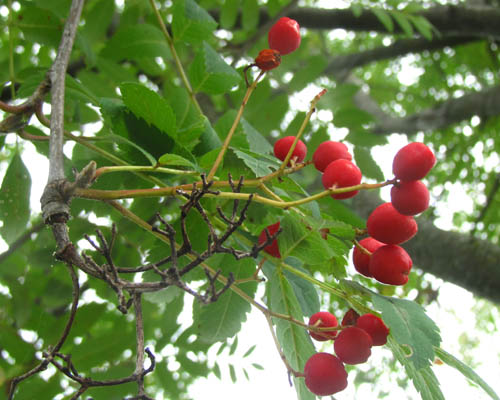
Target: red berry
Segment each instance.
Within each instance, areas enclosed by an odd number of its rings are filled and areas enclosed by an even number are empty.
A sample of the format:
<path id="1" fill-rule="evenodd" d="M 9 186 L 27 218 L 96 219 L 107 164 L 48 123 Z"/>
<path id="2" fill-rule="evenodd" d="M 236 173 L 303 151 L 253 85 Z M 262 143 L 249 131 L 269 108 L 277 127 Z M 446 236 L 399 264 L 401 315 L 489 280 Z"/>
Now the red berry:
<path id="1" fill-rule="evenodd" d="M 393 174 L 399 179 L 409 181 L 422 179 L 430 170 L 434 165 L 436 161 L 435 155 L 433 153 L 425 144 L 418 142 L 412 142 L 400 149 L 395 156 L 393 162 Z"/>
<path id="2" fill-rule="evenodd" d="M 356 326 L 366 331 L 372 338 L 373 346 L 379 346 L 384 345 L 387 341 L 387 337 L 389 333 L 389 328 L 385 324 L 382 319 L 372 314 L 368 313 L 359 317 L 356 322 Z"/>
<path id="3" fill-rule="evenodd" d="M 335 327 L 339 324 L 335 316 L 328 312 L 324 311 L 322 312 L 318 312 L 312 315 L 309 320 L 309 326 L 316 325 L 317 321 L 322 320 L 317 327 L 323 328 L 330 327 Z M 324 331 L 318 332 L 310 331 L 309 333 L 311 337 L 319 341 L 331 340 L 337 335 L 337 331 L 336 330 L 332 331 Z"/>
<path id="4" fill-rule="evenodd" d="M 277 223 L 270 225 L 265 229 L 260 233 L 258 240 L 259 245 L 265 243 L 267 238 L 266 233 L 266 229 L 267 229 L 270 236 L 275 234 L 280 228 L 280 222 L 278 221 Z M 282 258 L 280 253 L 278 244 L 277 239 L 274 239 L 271 244 L 265 247 L 263 250 L 272 256 L 278 258 Z"/>
<path id="5" fill-rule="evenodd" d="M 325 189 L 329 189 L 333 187 L 340 188 L 352 186 L 360 184 L 362 177 L 360 169 L 350 161 L 345 159 L 338 159 L 338 160 L 331 162 L 324 171 L 322 178 L 322 182 Z M 332 194 L 332 197 L 336 199 L 346 199 L 354 196 L 358 193 L 358 189 L 354 191 L 344 192 L 345 193 Z"/>
<path id="6" fill-rule="evenodd" d="M 276 50 L 270 49 L 261 50 L 255 60 L 255 64 L 263 71 L 268 71 L 275 68 L 279 66 L 281 62 L 281 57 L 280 53 Z"/>
<path id="7" fill-rule="evenodd" d="M 428 190 L 424 183 L 418 180 L 414 181 L 401 181 L 393 186 L 391 189 L 391 202 L 395 209 L 402 214 L 407 215 L 415 215 L 424 211 L 428 208 L 430 195 Z"/>
<path id="8" fill-rule="evenodd" d="M 273 25 L 269 31 L 268 36 L 269 47 L 278 51 L 283 55 L 291 53 L 299 47 L 301 40 L 299 25 L 296 21 L 287 17 L 282 17 Z"/>
<path id="9" fill-rule="evenodd" d="M 315 166 L 318 171 L 324 172 L 325 168 L 332 162 L 338 159 L 345 159 L 351 161 L 352 157 L 348 150 L 347 146 L 341 142 L 329 141 L 325 141 L 319 145 L 314 153 L 312 158 Z"/>
<path id="10" fill-rule="evenodd" d="M 395 245 L 386 245 L 381 247 L 372 254 L 370 262 L 370 272 L 376 280 L 382 283 L 393 285 L 403 285 L 407 283 L 409 273 L 412 267 L 412 259 L 402 247 Z"/>
<path id="11" fill-rule="evenodd" d="M 339 359 L 332 354 L 321 352 L 313 355 L 309 358 L 304 367 L 305 383 L 308 389 L 313 393 L 319 396 L 327 396 L 344 390 L 347 386 L 347 373 L 343 364 Z"/>
<path id="12" fill-rule="evenodd" d="M 295 139 L 295 136 L 287 136 L 280 139 L 275 143 L 274 148 L 274 153 L 276 157 L 282 161 L 284 161 Z M 307 153 L 307 148 L 305 144 L 299 139 L 292 153 L 292 159 L 295 158 L 295 162 L 298 163 L 302 162 L 304 160 Z"/>
<path id="13" fill-rule="evenodd" d="M 367 226 L 368 234 L 375 239 L 386 244 L 400 244 L 412 238 L 417 233 L 418 227 L 414 217 L 403 215 L 396 210 L 391 203 L 384 203 L 376 208 L 370 215 L 367 220 Z"/>
<path id="14" fill-rule="evenodd" d="M 334 341 L 334 348 L 336 354 L 341 361 L 347 364 L 358 364 L 366 362 L 371 354 L 372 339 L 368 333 L 362 329 L 354 326 L 350 326 L 343 329 Z"/>
<path id="15" fill-rule="evenodd" d="M 342 326 L 346 326 L 355 325 L 357 320 L 359 317 L 359 315 L 354 309 L 350 308 L 346 313 L 343 318 L 341 324 Z"/>
<path id="16" fill-rule="evenodd" d="M 369 255 L 364 252 L 356 245 L 353 252 L 353 263 L 356 270 L 361 274 L 367 277 L 371 277 L 372 276 L 369 271 L 369 264 L 371 255 Z M 367 250 L 372 253 L 380 247 L 385 244 L 370 237 L 368 237 L 362 240 L 358 243 Z"/>

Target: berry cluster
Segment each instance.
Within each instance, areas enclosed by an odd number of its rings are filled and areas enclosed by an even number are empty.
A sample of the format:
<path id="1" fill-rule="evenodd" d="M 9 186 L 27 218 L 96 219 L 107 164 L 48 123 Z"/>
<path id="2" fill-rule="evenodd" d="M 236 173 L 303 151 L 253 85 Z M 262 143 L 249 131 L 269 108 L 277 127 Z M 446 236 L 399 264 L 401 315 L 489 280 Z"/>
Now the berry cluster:
<path id="1" fill-rule="evenodd" d="M 425 184 L 420 181 L 430 170 L 437 160 L 431 150 L 423 143 L 414 142 L 405 146 L 398 151 L 393 161 L 393 172 L 397 181 L 391 189 L 391 201 L 378 206 L 370 215 L 367 220 L 367 230 L 369 237 L 362 239 L 353 251 L 353 264 L 358 272 L 367 277 L 372 277 L 382 283 L 394 285 L 403 285 L 407 283 L 409 273 L 412 267 L 412 259 L 404 249 L 399 245 L 411 239 L 417 232 L 418 228 L 414 216 L 428 208 L 429 202 L 429 192 Z"/>
<path id="2" fill-rule="evenodd" d="M 345 315 L 339 330 L 337 318 L 332 314 L 324 311 L 315 313 L 310 317 L 309 326 L 317 328 L 332 328 L 318 331 L 310 330 L 310 336 L 314 339 L 321 341 L 334 340 L 334 350 L 336 355 L 324 352 L 317 353 L 311 356 L 306 363 L 304 369 L 305 384 L 312 393 L 322 396 L 331 395 L 347 388 L 347 373 L 343 364 L 355 365 L 366 362 L 371 354 L 371 347 L 385 345 L 390 330 L 379 317 L 369 313 L 360 316 L 351 308 Z"/>

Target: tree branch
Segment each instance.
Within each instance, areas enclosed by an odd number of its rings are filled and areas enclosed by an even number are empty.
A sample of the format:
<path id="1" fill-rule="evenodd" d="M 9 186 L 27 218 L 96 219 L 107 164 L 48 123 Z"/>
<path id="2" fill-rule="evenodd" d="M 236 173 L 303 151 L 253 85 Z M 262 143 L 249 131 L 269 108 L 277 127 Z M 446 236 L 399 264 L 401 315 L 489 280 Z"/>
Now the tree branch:
<path id="1" fill-rule="evenodd" d="M 410 39 L 401 39 L 388 46 L 382 46 L 369 50 L 356 53 L 337 56 L 332 59 L 324 72 L 326 74 L 332 74 L 334 78 L 342 80 L 352 69 L 374 62 L 384 60 L 391 59 L 412 53 L 418 53 L 426 50 L 430 51 L 442 49 L 445 47 L 452 47 L 468 43 L 472 41 L 478 40 L 478 38 L 471 36 L 447 36 L 449 37 L 435 38 L 432 40 L 422 38 Z"/>
<path id="2" fill-rule="evenodd" d="M 376 120 L 375 125 L 370 129 L 374 133 L 384 135 L 394 133 L 412 134 L 421 131 L 432 131 L 444 128 L 452 124 L 467 120 L 476 115 L 482 119 L 486 119 L 499 114 L 500 106 L 500 86 L 494 86 L 478 92 L 469 93 L 457 98 L 453 98 L 418 112 L 402 118 L 394 117 L 383 111 L 375 101 L 369 97 L 367 93 L 360 91 L 355 95 L 355 101 L 360 108 L 368 112 L 374 116 Z"/>
<path id="3" fill-rule="evenodd" d="M 66 23 L 55 61 L 49 72 L 52 85 L 51 95 L 52 99 L 51 108 L 51 129 L 49 159 L 50 160 L 48 181 L 49 183 L 64 178 L 63 159 L 64 113 L 65 81 L 65 77 L 69 59 L 72 49 L 75 36 L 84 2 L 84 0 L 73 0 Z"/>
<path id="4" fill-rule="evenodd" d="M 468 7 L 448 5 L 434 7 L 412 14 L 423 16 L 443 35 L 472 36 L 486 38 L 500 38 L 500 8 L 487 6 L 477 7 Z M 294 9 L 288 13 L 288 17 L 297 20 L 301 27 L 312 29 L 332 30 L 339 28 L 352 31 L 371 31 L 388 34 L 403 33 L 401 27 L 395 22 L 393 32 L 389 32 L 370 9 L 365 9 L 360 16 L 356 17 L 350 9 L 332 9 L 310 8 L 303 7 Z M 415 36 L 420 34 L 415 30 Z"/>

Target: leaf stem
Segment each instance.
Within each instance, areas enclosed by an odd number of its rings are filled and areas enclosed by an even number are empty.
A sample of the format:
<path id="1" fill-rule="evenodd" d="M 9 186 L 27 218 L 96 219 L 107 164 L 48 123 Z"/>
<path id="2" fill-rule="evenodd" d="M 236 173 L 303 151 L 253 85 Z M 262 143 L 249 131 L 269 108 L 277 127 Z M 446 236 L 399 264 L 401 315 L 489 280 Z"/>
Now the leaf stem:
<path id="1" fill-rule="evenodd" d="M 173 40 L 168 31 L 163 21 L 163 19 L 156 5 L 154 0 L 150 0 L 150 3 L 158 23 L 163 34 L 164 35 L 173 57 L 176 67 L 178 71 L 183 84 L 188 92 L 191 101 L 196 108 L 199 113 L 204 114 L 196 98 L 193 90 L 184 69 L 180 59 L 176 51 Z"/>
<path id="2" fill-rule="evenodd" d="M 95 177 L 97 178 L 102 175 L 107 173 L 128 171 L 133 172 L 154 172 L 171 174 L 178 175 L 191 175 L 200 173 L 196 171 L 182 170 L 168 168 L 149 166 L 136 166 L 124 165 L 122 166 L 109 166 L 98 168 L 96 171 Z"/>

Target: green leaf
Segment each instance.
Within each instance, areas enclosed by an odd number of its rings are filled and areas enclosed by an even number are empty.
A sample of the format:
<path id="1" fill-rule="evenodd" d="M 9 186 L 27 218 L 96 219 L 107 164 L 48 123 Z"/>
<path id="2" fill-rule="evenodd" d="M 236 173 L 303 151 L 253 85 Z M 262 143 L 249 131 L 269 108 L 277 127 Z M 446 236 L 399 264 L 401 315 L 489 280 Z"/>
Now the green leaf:
<path id="1" fill-rule="evenodd" d="M 227 64 L 225 61 L 208 43 L 204 42 L 202 47 L 197 53 L 193 61 L 189 70 L 189 74 L 192 85 L 195 92 L 204 92 L 210 94 L 221 94 L 227 92 L 241 81 L 241 78 L 237 71 Z"/>
<path id="2" fill-rule="evenodd" d="M 173 13 L 172 28 L 175 41 L 184 41 L 195 44 L 199 44 L 211 36 L 213 31 L 217 27 L 217 23 L 206 10 L 201 7 L 193 0 L 177 0 L 174 2 Z"/>
<path id="3" fill-rule="evenodd" d="M 245 358 L 249 356 L 255 349 L 256 348 L 256 344 L 255 344 L 251 346 L 245 353 L 242 357 L 243 358 Z"/>
<path id="4" fill-rule="evenodd" d="M 384 176 L 382 171 L 380 167 L 376 163 L 373 158 L 369 149 L 359 146 L 354 146 L 354 157 L 356 161 L 356 165 L 361 169 L 363 176 L 374 179 L 379 182 L 384 181 Z"/>
<path id="5" fill-rule="evenodd" d="M 373 121 L 373 116 L 369 113 L 358 108 L 354 107 L 345 107 L 337 110 L 334 116 L 334 124 L 338 127 L 346 127 L 350 128 L 367 124 Z"/>
<path id="6" fill-rule="evenodd" d="M 392 16 L 396 21 L 406 35 L 411 37 L 413 34 L 413 30 L 412 26 L 410 22 L 409 16 L 404 13 L 397 11 L 391 10 L 390 12 Z"/>
<path id="7" fill-rule="evenodd" d="M 250 150 L 255 153 L 260 154 L 266 154 L 273 153 L 273 146 L 268 142 L 266 138 L 257 131 L 249 122 L 242 118 L 240 122 L 243 131 L 246 135 Z"/>
<path id="8" fill-rule="evenodd" d="M 431 364 L 435 359 L 434 347 L 439 345 L 441 340 L 439 329 L 434 322 L 425 313 L 424 309 L 418 304 L 412 301 L 392 297 L 388 297 L 373 293 L 371 297 L 375 307 L 382 312 L 382 318 L 390 329 L 392 335 L 399 344 L 408 347 L 410 354 L 409 359 L 414 364 L 416 369 L 424 368 Z"/>
<path id="9" fill-rule="evenodd" d="M 17 17 L 16 26 L 23 32 L 24 40 L 45 45 L 56 47 L 59 42 L 63 29 L 63 23 L 53 12 L 36 7 L 24 3 L 20 13 Z"/>
<path id="10" fill-rule="evenodd" d="M 231 290 L 227 290 L 216 302 L 206 305 L 202 305 L 198 302 L 194 302 L 193 308 L 194 310 L 193 314 L 194 324 L 199 334 L 199 340 L 205 343 L 214 343 L 218 341 L 223 341 L 237 334 L 251 309 L 251 305 Z M 215 269 L 220 269 L 223 275 L 227 276 L 231 271 L 236 280 L 251 277 L 255 269 L 254 261 L 247 259 L 236 261 L 232 255 L 228 254 L 218 255 L 211 259 L 211 266 Z M 253 298 L 257 285 L 251 282 L 240 285 L 238 287 L 248 295 Z"/>
<path id="11" fill-rule="evenodd" d="M 247 31 L 253 31 L 257 27 L 259 20 L 259 6 L 257 0 L 243 0 L 242 15 L 242 21 L 243 29 Z"/>
<path id="12" fill-rule="evenodd" d="M 320 305 L 319 296 L 315 286 L 310 282 L 296 275 L 289 271 L 285 270 L 284 275 L 288 280 L 293 289 L 304 315 L 309 316 L 320 310 Z M 304 269 L 299 265 L 303 264 L 289 256 L 285 261 L 299 271 L 307 275 L 310 275 L 308 271 Z"/>
<path id="13" fill-rule="evenodd" d="M 375 8 L 371 10 L 377 18 L 384 26 L 391 33 L 394 29 L 394 25 L 392 19 L 390 15 L 386 10 L 380 9 Z"/>
<path id="14" fill-rule="evenodd" d="M 363 6 L 359 4 L 351 4 L 350 8 L 353 14 L 356 18 L 359 18 L 362 14 L 363 10 Z"/>
<path id="15" fill-rule="evenodd" d="M 309 336 L 307 330 L 288 321 L 276 318 L 274 321 L 276 328 L 276 334 L 285 356 L 290 365 L 294 370 L 303 371 L 304 365 L 311 355 L 315 353 L 315 349 Z M 292 287 L 280 268 L 275 268 L 267 283 L 269 292 L 270 309 L 275 312 L 288 315 L 299 321 L 304 321 L 304 316 L 302 310 Z M 294 382 L 299 400 L 315 400 L 316 398 L 306 387 L 303 379 L 299 378 L 294 378 Z"/>
<path id="16" fill-rule="evenodd" d="M 231 29 L 236 22 L 240 5 L 241 0 L 226 0 L 221 8 L 221 14 L 220 19 L 221 27 L 225 29 Z"/>
<path id="17" fill-rule="evenodd" d="M 433 32 L 434 28 L 432 24 L 423 16 L 419 15 L 410 15 L 409 18 L 418 31 L 422 34 L 422 36 L 429 40 L 432 40 L 433 36 Z"/>
<path id="18" fill-rule="evenodd" d="M 417 391 L 420 393 L 422 400 L 445 400 L 445 399 L 440 389 L 439 384 L 430 366 L 423 367 L 418 369 L 413 362 L 411 362 L 403 348 L 389 335 L 387 345 L 391 350 L 396 358 L 405 368 L 407 375 L 412 381 Z"/>
<path id="19" fill-rule="evenodd" d="M 190 161 L 176 154 L 170 154 L 168 153 L 161 156 L 158 161 L 158 165 L 161 166 L 169 166 L 167 165 L 174 166 L 185 166 L 191 168 L 196 169 L 196 166 Z"/>
<path id="20" fill-rule="evenodd" d="M 236 383 L 237 379 L 235 369 L 233 365 L 231 364 L 229 364 L 229 370 L 231 379 L 233 383 Z"/>
<path id="21" fill-rule="evenodd" d="M 332 258 L 335 254 L 332 248 L 330 248 L 327 241 L 323 239 L 317 230 L 307 229 L 303 223 L 292 217 L 287 215 L 281 222 L 282 233 L 279 240 L 280 250 L 283 257 L 294 256 L 307 263 L 314 264 L 323 263 Z"/>
<path id="22" fill-rule="evenodd" d="M 155 26 L 147 24 L 137 24 L 135 25 L 128 25 L 124 28 L 119 30 L 108 40 L 104 49 L 102 50 L 101 55 L 115 61 L 119 61 L 125 59 L 131 59 L 135 60 L 147 57 L 157 57 L 170 58 L 170 51 L 162 32 Z"/>
<path id="23" fill-rule="evenodd" d="M 275 160 L 261 156 L 252 152 L 245 152 L 232 148 L 231 148 L 238 158 L 240 158 L 252 171 L 258 177 L 264 176 L 273 171 L 271 170 L 279 168 L 279 164 Z"/>
<path id="24" fill-rule="evenodd" d="M 0 220 L 3 221 L 3 225 L 0 229 L 3 239 L 9 244 L 15 241 L 25 230 L 30 216 L 30 205 L 31 177 L 18 152 L 16 151 L 4 176 L 0 190 Z"/>
<path id="25" fill-rule="evenodd" d="M 436 347 L 435 349 L 436 355 L 440 359 L 445 363 L 450 366 L 456 369 L 472 382 L 476 384 L 480 387 L 494 400 L 500 400 L 500 398 L 495 392 L 474 370 L 452 355 L 444 350 Z"/>
<path id="26" fill-rule="evenodd" d="M 120 86 L 120 89 L 124 103 L 136 116 L 145 120 L 148 124 L 152 124 L 175 140 L 177 139 L 176 128 L 176 123 L 175 116 L 172 109 L 165 100 L 157 93 L 139 84 L 133 83 L 125 83 Z"/>
<path id="27" fill-rule="evenodd" d="M 229 355 L 233 355 L 235 352 L 237 348 L 238 344 L 238 338 L 236 335 L 232 343 L 229 350 Z"/>

